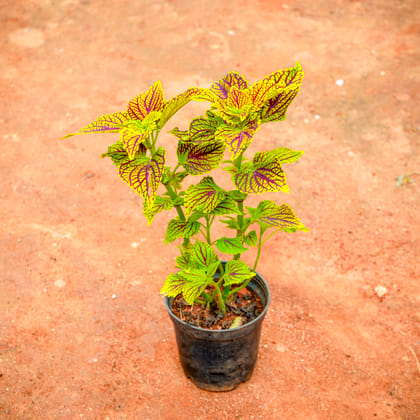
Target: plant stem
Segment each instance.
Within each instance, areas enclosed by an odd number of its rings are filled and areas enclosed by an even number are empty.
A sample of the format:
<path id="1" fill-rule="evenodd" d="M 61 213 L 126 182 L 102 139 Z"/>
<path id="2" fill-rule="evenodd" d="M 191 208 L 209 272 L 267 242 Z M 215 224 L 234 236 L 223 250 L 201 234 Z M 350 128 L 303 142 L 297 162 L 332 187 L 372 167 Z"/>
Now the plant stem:
<path id="1" fill-rule="evenodd" d="M 222 293 L 219 286 L 216 282 L 213 282 L 213 286 L 214 285 L 218 296 L 219 306 L 223 314 L 226 314 L 226 308 Z"/>
<path id="2" fill-rule="evenodd" d="M 237 231 L 237 237 L 241 238 L 243 234 L 242 229 L 243 231 L 243 201 L 237 201 L 238 211 L 239 209 L 240 214 L 238 214 L 237 219 L 237 223 L 238 221 L 239 228 Z M 239 259 L 241 254 L 240 253 L 234 255 L 234 260 L 238 260 Z"/>
<path id="3" fill-rule="evenodd" d="M 260 231 L 258 243 L 258 249 L 256 259 L 253 267 L 253 271 L 255 271 L 258 264 L 261 253 L 262 245 L 263 244 L 262 240 L 263 234 L 265 230 L 266 229 L 261 226 L 260 227 Z"/>
<path id="4" fill-rule="evenodd" d="M 164 184 L 171 199 L 174 200 L 177 198 L 177 195 L 169 184 Z M 181 206 L 179 205 L 175 205 L 175 208 L 181 221 L 185 221 L 186 219 L 186 218 L 183 211 Z"/>

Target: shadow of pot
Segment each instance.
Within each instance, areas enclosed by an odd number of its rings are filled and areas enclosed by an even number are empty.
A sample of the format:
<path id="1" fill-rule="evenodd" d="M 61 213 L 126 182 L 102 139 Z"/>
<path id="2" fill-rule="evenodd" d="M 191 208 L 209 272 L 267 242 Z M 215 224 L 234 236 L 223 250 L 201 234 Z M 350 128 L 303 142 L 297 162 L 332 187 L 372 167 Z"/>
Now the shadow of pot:
<path id="1" fill-rule="evenodd" d="M 248 380 L 252 375 L 257 359 L 262 323 L 268 308 L 270 300 L 270 293 L 267 283 L 257 272 L 255 277 L 249 282 L 248 288 L 253 290 L 260 298 L 263 304 L 263 312 L 251 322 L 231 330 L 211 330 L 197 327 L 184 322 L 173 313 L 171 309 L 174 298 L 164 297 L 165 304 L 174 326 L 180 361 L 186 376 L 191 379 L 196 386 L 208 391 L 229 391 L 235 389 L 239 384 Z"/>

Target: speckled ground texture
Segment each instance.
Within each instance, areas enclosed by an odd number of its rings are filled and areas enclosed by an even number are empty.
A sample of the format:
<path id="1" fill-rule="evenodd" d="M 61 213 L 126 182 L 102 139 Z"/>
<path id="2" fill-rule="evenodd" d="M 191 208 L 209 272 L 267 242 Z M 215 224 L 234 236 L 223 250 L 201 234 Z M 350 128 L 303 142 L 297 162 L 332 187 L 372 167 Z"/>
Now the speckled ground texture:
<path id="1" fill-rule="evenodd" d="M 420 183 L 420 10 L 417 0 L 318 1 L 126 0 L 0 0 L 0 227 L 0 419 L 316 419 L 420 419 L 420 397 L 419 191 Z M 258 270 L 269 282 L 273 299 L 263 327 L 259 359 L 251 380 L 229 393 L 209 393 L 199 390 L 183 375 L 178 359 L 172 327 L 159 292 L 164 280 L 172 270 L 177 248 L 162 243 L 169 214 L 159 214 L 149 229 L 143 217 L 139 197 L 119 179 L 111 161 L 99 158 L 114 138 L 96 134 L 60 140 L 102 114 L 123 110 L 127 101 L 160 79 L 168 98 L 191 86 L 207 87 L 233 69 L 253 82 L 276 70 L 294 66 L 298 60 L 306 72 L 303 85 L 284 122 L 264 125 L 258 132 L 248 153 L 280 146 L 306 151 L 304 157 L 286 168 L 291 193 L 265 197 L 290 204 L 311 232 L 279 235 L 265 248 Z M 172 123 L 184 129 L 189 119 L 204 112 L 204 104 L 188 104 Z M 173 149 L 174 137 L 164 133 L 160 140 Z M 251 263 L 256 254 L 251 250 L 247 259 Z"/>

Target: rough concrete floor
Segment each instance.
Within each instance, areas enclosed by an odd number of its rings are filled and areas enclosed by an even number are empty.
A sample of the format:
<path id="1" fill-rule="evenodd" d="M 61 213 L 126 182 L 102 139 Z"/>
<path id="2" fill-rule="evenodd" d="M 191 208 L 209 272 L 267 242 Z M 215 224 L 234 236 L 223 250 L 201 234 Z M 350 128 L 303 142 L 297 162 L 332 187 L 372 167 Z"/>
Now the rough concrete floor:
<path id="1" fill-rule="evenodd" d="M 376 419 L 420 419 L 420 295 L 419 290 L 420 82 L 420 8 L 417 0 L 318 1 L 128 0 L 0 0 L 0 84 L 1 88 L 0 119 L 0 419 Z M 112 137 L 95 135 L 59 140 L 102 114 L 125 109 L 126 101 L 161 79 L 167 98 L 191 86 L 207 87 L 231 70 L 237 70 L 252 82 L 276 70 L 293 66 L 298 60 L 306 72 L 303 85 L 284 122 L 262 126 L 249 152 L 283 146 L 307 151 L 300 162 L 286 167 L 291 193 L 276 198 L 291 205 L 311 232 L 280 235 L 267 247 L 258 269 L 269 282 L 273 301 L 265 321 L 257 367 L 251 380 L 230 393 L 216 394 L 198 390 L 184 376 L 179 365 L 172 327 L 158 291 L 173 266 L 176 248 L 162 243 L 168 216 L 162 215 L 148 228 L 142 216 L 139 197 L 118 178 L 110 160 L 99 159 Z M 190 104 L 173 121 L 182 128 L 202 107 Z M 387 288 L 380 299 L 376 286 Z"/>

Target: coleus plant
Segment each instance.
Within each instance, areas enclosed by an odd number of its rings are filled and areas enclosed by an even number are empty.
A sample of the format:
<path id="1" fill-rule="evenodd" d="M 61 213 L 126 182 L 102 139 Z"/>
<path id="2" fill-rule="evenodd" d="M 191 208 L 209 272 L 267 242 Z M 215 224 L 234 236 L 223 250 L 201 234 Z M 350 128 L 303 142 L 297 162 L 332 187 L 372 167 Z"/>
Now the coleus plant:
<path id="1" fill-rule="evenodd" d="M 119 138 L 101 157 L 110 157 L 117 168 L 119 176 L 143 198 L 143 212 L 149 224 L 159 212 L 175 209 L 177 216 L 168 222 L 165 243 L 171 243 L 181 238 L 180 253 L 175 262 L 177 271 L 167 277 L 161 292 L 171 298 L 181 294 L 189 305 L 197 303 L 218 308 L 224 315 L 227 302 L 254 277 L 263 244 L 275 233 L 280 231 L 293 232 L 306 229 L 287 204 L 280 205 L 270 200 L 262 200 L 257 207 L 244 206 L 248 195 L 272 192 L 289 192 L 283 165 L 296 161 L 304 152 L 282 147 L 257 153 L 250 159 L 244 155 L 260 126 L 265 123 L 285 120 L 287 109 L 299 91 L 304 74 L 298 62 L 296 67 L 275 72 L 251 85 L 239 74 L 233 71 L 206 89 L 193 87 L 166 101 L 160 82 L 154 83 L 149 89 L 130 100 L 126 110 L 102 116 L 77 132 L 67 136 L 91 133 L 119 133 Z M 191 100 L 209 102 L 209 108 L 204 115 L 193 119 L 186 130 L 174 128 L 170 131 L 177 140 L 177 163 L 172 167 L 168 166 L 166 148 L 158 143 L 158 135 L 173 115 Z M 209 173 L 220 167 L 230 175 L 233 185 L 231 190 L 224 190 Z M 217 219 L 234 232 L 230 235 L 214 238 L 211 229 Z M 256 260 L 251 268 L 240 258 L 249 247 L 257 247 Z M 187 176 L 204 177 L 187 188 L 183 188 L 183 181 Z M 229 260 L 222 263 L 218 253 L 230 255 Z"/>

